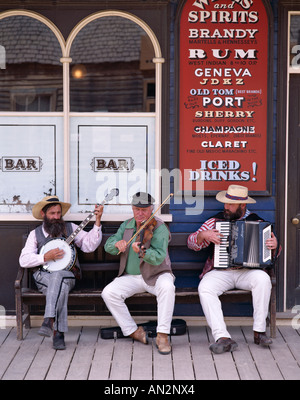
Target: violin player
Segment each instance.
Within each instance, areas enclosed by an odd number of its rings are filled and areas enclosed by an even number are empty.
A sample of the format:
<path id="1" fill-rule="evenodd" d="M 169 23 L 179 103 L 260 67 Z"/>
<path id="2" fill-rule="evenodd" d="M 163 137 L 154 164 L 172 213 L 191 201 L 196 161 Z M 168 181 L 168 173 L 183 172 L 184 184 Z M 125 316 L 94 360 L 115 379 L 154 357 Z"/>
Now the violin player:
<path id="1" fill-rule="evenodd" d="M 156 296 L 157 300 L 157 311 L 158 319 L 156 345 L 160 354 L 170 354 L 171 348 L 168 337 L 170 332 L 175 300 L 175 294 L 174 277 L 172 273 L 170 260 L 168 252 L 168 245 L 171 236 L 168 227 L 159 219 L 153 216 L 154 198 L 149 194 L 144 192 L 138 192 L 133 196 L 132 203 L 133 218 L 127 220 L 121 224 L 117 232 L 108 239 L 105 245 L 105 251 L 113 255 L 121 254 L 118 276 L 104 288 L 102 295 L 104 302 L 120 327 L 124 336 L 130 337 L 144 344 L 148 343 L 147 334 L 143 328 L 135 323 L 125 303 L 126 298 L 130 297 L 137 293 L 148 292 Z M 151 221 L 142 229 L 143 236 L 137 236 L 137 241 L 130 240 L 152 215 Z"/>

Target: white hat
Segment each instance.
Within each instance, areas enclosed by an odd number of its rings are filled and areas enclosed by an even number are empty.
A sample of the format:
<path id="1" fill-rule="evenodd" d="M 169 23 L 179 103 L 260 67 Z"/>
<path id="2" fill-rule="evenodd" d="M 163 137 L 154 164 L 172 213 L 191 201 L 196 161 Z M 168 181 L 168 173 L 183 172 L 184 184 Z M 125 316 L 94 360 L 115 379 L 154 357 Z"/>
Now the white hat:
<path id="1" fill-rule="evenodd" d="M 228 191 L 222 191 L 217 194 L 216 197 L 217 200 L 223 203 L 233 204 L 246 203 L 256 203 L 256 201 L 252 198 L 248 196 L 248 188 L 243 186 L 237 185 L 230 185 L 227 190 Z"/>

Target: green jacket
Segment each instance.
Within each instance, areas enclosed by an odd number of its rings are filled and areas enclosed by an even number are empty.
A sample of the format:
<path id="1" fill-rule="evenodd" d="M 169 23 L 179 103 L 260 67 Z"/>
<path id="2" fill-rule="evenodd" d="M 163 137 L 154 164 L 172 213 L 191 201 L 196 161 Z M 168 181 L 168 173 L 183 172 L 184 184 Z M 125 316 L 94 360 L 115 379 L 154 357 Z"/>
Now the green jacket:
<path id="1" fill-rule="evenodd" d="M 168 252 L 168 245 L 171 235 L 166 225 L 160 219 L 156 218 L 157 223 L 154 229 L 152 239 L 144 244 L 146 251 L 144 258 L 139 259 L 137 255 L 129 245 L 125 252 L 120 255 L 120 266 L 118 276 L 121 276 L 124 272 L 134 274 L 141 273 L 146 283 L 151 286 L 154 286 L 157 279 L 161 274 L 167 272 L 172 273 L 170 260 Z M 136 231 L 136 223 L 134 217 L 122 223 L 117 232 L 108 239 L 105 245 L 105 251 L 113 255 L 118 254 L 119 250 L 115 247 L 115 243 L 123 239 L 127 242 L 129 241 Z"/>

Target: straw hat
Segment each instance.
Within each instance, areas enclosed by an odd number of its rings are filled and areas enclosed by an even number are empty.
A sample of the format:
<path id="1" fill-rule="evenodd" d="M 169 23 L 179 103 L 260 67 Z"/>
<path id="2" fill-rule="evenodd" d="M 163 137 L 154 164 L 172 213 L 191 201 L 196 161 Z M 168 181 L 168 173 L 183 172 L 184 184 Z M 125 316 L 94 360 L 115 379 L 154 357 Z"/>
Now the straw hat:
<path id="1" fill-rule="evenodd" d="M 248 203 L 256 203 L 256 201 L 252 198 L 248 196 L 248 188 L 243 186 L 237 185 L 230 185 L 227 190 L 228 191 L 222 191 L 217 194 L 216 197 L 217 200 L 223 203 L 233 204 Z"/>
<path id="2" fill-rule="evenodd" d="M 45 196 L 41 201 L 37 203 L 33 206 L 32 211 L 33 216 L 37 219 L 43 219 L 41 212 L 44 207 L 50 204 L 54 205 L 59 204 L 61 205 L 62 211 L 62 216 L 64 216 L 71 206 L 71 205 L 72 204 L 68 203 L 61 202 L 57 196 Z"/>

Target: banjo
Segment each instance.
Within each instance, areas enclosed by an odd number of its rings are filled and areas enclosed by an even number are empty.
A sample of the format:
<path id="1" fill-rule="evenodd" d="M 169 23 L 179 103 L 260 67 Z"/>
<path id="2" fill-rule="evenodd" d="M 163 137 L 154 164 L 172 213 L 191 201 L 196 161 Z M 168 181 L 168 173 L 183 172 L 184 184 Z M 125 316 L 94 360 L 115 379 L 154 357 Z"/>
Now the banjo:
<path id="1" fill-rule="evenodd" d="M 50 272 L 60 271 L 65 269 L 71 271 L 76 266 L 77 256 L 77 252 L 75 246 L 72 242 L 78 234 L 88 223 L 93 217 L 95 213 L 91 212 L 87 217 L 68 238 L 50 238 L 42 247 L 39 254 L 44 254 L 53 249 L 59 248 L 64 251 L 63 258 L 55 260 L 49 260 L 46 264 L 42 266 L 43 270 Z M 102 206 L 106 202 L 111 200 L 120 193 L 118 188 L 113 188 L 110 193 L 105 196 L 105 198 L 101 204 Z"/>

